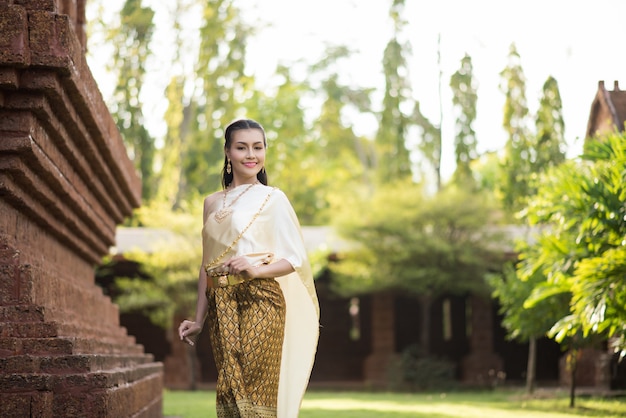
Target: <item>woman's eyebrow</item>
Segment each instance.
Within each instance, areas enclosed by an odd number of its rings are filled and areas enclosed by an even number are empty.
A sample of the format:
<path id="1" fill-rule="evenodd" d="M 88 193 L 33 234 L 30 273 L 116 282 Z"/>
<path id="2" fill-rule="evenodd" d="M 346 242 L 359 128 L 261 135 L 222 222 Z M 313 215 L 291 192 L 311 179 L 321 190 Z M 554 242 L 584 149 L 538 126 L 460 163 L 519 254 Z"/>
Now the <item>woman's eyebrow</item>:
<path id="1" fill-rule="evenodd" d="M 235 144 L 248 145 L 248 142 L 242 141 L 236 141 Z M 263 141 L 259 141 L 252 143 L 252 145 L 256 145 L 263 144 Z"/>

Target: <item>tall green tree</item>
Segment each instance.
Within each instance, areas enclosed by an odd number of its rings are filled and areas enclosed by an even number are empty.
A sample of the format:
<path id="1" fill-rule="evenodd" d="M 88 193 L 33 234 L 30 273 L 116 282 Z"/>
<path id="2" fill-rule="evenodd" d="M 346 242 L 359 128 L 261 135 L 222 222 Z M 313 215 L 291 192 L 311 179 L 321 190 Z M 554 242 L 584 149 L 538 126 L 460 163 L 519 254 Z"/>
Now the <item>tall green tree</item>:
<path id="1" fill-rule="evenodd" d="M 476 119 L 477 113 L 477 82 L 474 75 L 472 61 L 470 56 L 466 54 L 461 61 L 461 66 L 451 77 L 450 84 L 453 94 L 453 104 L 456 111 L 455 132 L 455 139 L 454 143 L 455 147 L 456 165 L 453 181 L 461 185 L 474 186 L 474 179 L 472 173 L 472 162 L 478 157 L 477 150 L 477 140 L 473 125 Z"/>
<path id="2" fill-rule="evenodd" d="M 253 87 L 254 79 L 246 74 L 245 67 L 246 44 L 252 30 L 243 20 L 240 12 L 232 0 L 209 0 L 203 3 L 202 22 L 199 35 L 201 40 L 195 69 L 196 79 L 193 83 L 196 87 L 189 109 L 194 112 L 189 120 L 189 133 L 183 148 L 183 173 L 180 189 L 182 196 L 204 195 L 213 191 L 221 180 L 221 170 L 223 166 L 223 131 L 226 125 L 236 118 L 245 114 L 244 102 Z"/>
<path id="3" fill-rule="evenodd" d="M 405 55 L 410 51 L 410 44 L 401 42 L 401 35 L 406 22 L 403 18 L 404 0 L 393 0 L 390 12 L 390 16 L 394 25 L 394 33 L 392 39 L 387 43 L 383 57 L 383 70 L 385 81 L 384 95 L 378 131 L 376 135 L 377 155 L 377 169 L 379 180 L 383 184 L 405 178 L 411 178 L 412 170 L 409 151 L 406 145 L 408 130 L 412 124 L 411 117 L 402 111 L 408 105 L 413 106 L 410 83 L 408 76 L 407 60 Z"/>
<path id="4" fill-rule="evenodd" d="M 558 340 L 574 336 L 579 332 L 586 336 L 596 334 L 615 339 L 615 349 L 626 355 L 626 282 L 624 278 L 626 270 L 626 250 L 623 243 L 626 232 L 626 188 L 624 180 L 626 173 L 626 135 L 614 133 L 604 138 L 589 142 L 581 163 L 567 162 L 554 169 L 544 178 L 538 195 L 529 208 L 528 220 L 534 224 L 548 226 L 538 239 L 536 255 L 530 254 L 524 265 L 524 272 L 540 271 L 544 273 L 545 281 L 542 286 L 535 289 L 535 301 L 561 293 L 571 293 L 570 313 L 559 321 L 552 330 L 554 337 Z"/>
<path id="5" fill-rule="evenodd" d="M 114 92 L 112 114 L 121 133 L 130 156 L 142 179 L 142 192 L 144 200 L 148 200 L 152 197 L 154 190 L 154 174 L 155 142 L 153 138 L 145 127 L 141 96 L 146 74 L 146 64 L 152 53 L 150 44 L 154 30 L 153 18 L 155 13 L 151 8 L 142 6 L 141 0 L 126 0 L 120 14 L 120 25 L 110 30 L 109 38 L 115 46 L 113 57 L 113 67 L 117 72 L 117 82 Z"/>
<path id="6" fill-rule="evenodd" d="M 623 203 L 626 198 L 626 187 L 624 182 L 626 162 L 626 135 L 614 133 L 605 138 L 589 141 L 581 161 L 567 161 L 551 169 L 542 177 L 538 193 L 531 201 L 527 213 L 527 220 L 531 226 L 540 227 L 541 232 L 536 238 L 536 243 L 521 253 L 518 275 L 522 278 L 540 277 L 540 281 L 534 287 L 523 307 L 534 310 L 539 304 L 565 297 L 569 299 L 569 310 L 552 327 L 549 333 L 558 342 L 567 343 L 577 349 L 582 342 L 598 337 L 611 339 L 614 349 L 624 355 L 626 351 L 626 284 L 624 279 L 626 271 L 626 251 L 623 246 L 626 233 L 626 209 Z M 574 405 L 574 381 L 573 377 L 570 404 Z"/>
<path id="7" fill-rule="evenodd" d="M 503 281 L 492 280 L 491 284 L 494 289 L 494 294 L 500 301 L 504 318 L 503 325 L 509 332 L 509 337 L 523 341 L 528 341 L 528 358 L 526 378 L 526 388 L 529 393 L 534 391 L 537 350 L 537 339 L 545 335 L 563 313 L 567 304 L 567 296 L 562 296 L 535 304 L 531 310 L 526 302 L 537 285 L 545 279 L 540 272 L 534 271 L 519 275 L 506 269 Z M 543 174 L 551 167 L 561 164 L 565 159 L 565 143 L 561 99 L 557 82 L 553 77 L 549 77 L 544 84 L 543 91 L 536 120 L 537 135 L 528 137 L 528 145 L 520 148 L 525 151 L 514 158 L 514 148 L 507 148 L 510 152 L 508 162 L 515 161 L 524 169 L 517 172 L 518 179 L 524 179 L 521 186 L 530 200 L 536 195 Z M 520 208 L 524 204 L 524 200 L 518 195 L 516 208 Z M 530 249 L 524 244 L 523 253 L 529 253 Z"/>
<path id="8" fill-rule="evenodd" d="M 184 204 L 186 185 L 187 184 L 183 167 L 183 160 L 188 151 L 192 124 L 191 120 L 197 117 L 196 112 L 197 104 L 186 90 L 186 86 L 195 82 L 195 76 L 191 68 L 193 64 L 193 51 L 189 51 L 186 28 L 186 22 L 194 11 L 194 7 L 198 7 L 197 0 L 180 0 L 170 4 L 170 10 L 173 51 L 173 61 L 170 69 L 171 75 L 170 81 L 165 90 L 165 97 L 167 101 L 167 107 L 163 117 L 166 127 L 163 144 L 159 152 L 159 158 L 158 189 L 156 199 L 160 202 L 166 202 L 171 208 L 178 209 Z"/>
<path id="9" fill-rule="evenodd" d="M 318 200 L 322 191 L 318 170 L 320 146 L 311 136 L 310 129 L 306 122 L 305 115 L 301 101 L 310 91 L 308 84 L 294 80 L 286 66 L 279 65 L 276 71 L 277 76 L 281 77 L 282 81 L 272 95 L 259 91 L 253 93 L 247 105 L 248 115 L 262 123 L 266 131 L 268 146 L 266 162 L 268 181 L 282 190 L 288 195 L 301 223 L 306 224 L 314 224 L 323 199 Z"/>
<path id="10" fill-rule="evenodd" d="M 539 108 L 536 117 L 536 134 L 533 149 L 532 169 L 535 174 L 544 172 L 549 168 L 560 164 L 565 161 L 566 155 L 565 128 L 562 110 L 562 102 L 557 80 L 550 76 L 543 85 Z"/>
<path id="11" fill-rule="evenodd" d="M 512 212 L 517 212 L 525 206 L 530 189 L 530 180 L 532 171 L 531 160 L 532 149 L 531 136 L 529 129 L 529 113 L 526 96 L 526 79 L 521 64 L 521 59 L 516 47 L 512 44 L 509 51 L 507 67 L 501 72 L 501 80 L 500 89 L 505 94 L 504 116 L 502 125 L 507 134 L 507 140 L 505 146 L 505 154 L 502 169 L 503 173 L 500 188 L 501 197 L 505 208 Z"/>
<path id="12" fill-rule="evenodd" d="M 312 66 L 310 74 L 319 81 L 311 88 L 323 99 L 319 117 L 315 119 L 312 128 L 312 135 L 315 141 L 320 147 L 318 156 L 314 170 L 318 172 L 323 190 L 317 197 L 319 202 L 323 202 L 319 218 L 320 223 L 327 224 L 333 218 L 333 200 L 349 200 L 351 195 L 370 192 L 377 178 L 373 175 L 375 152 L 371 138 L 358 137 L 352 127 L 345 122 L 345 113 L 358 114 L 371 113 L 370 89 L 349 86 L 342 82 L 339 75 L 342 62 L 351 55 L 351 51 L 344 46 L 335 46 L 327 49 L 325 57 Z"/>
<path id="13" fill-rule="evenodd" d="M 188 126 L 189 112 L 185 105 L 184 88 L 184 77 L 176 76 L 171 79 L 165 93 L 168 103 L 164 118 L 167 127 L 160 155 L 161 168 L 158 174 L 158 187 L 155 199 L 161 202 L 166 202 L 170 207 L 175 209 L 180 207 L 182 198 L 180 185 L 184 183 L 182 161 L 183 151 L 188 132 L 185 128 Z"/>

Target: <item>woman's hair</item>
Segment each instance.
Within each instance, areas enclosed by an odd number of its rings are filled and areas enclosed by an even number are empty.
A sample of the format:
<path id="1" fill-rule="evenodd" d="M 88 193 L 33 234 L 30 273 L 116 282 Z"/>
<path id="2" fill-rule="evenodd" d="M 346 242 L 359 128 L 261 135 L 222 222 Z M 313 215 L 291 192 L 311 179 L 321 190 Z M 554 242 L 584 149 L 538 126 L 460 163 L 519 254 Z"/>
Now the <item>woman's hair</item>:
<path id="1" fill-rule="evenodd" d="M 228 125 L 225 130 L 225 140 L 224 149 L 230 149 L 232 142 L 233 133 L 239 130 L 252 129 L 256 129 L 260 130 L 263 136 L 263 143 L 265 148 L 267 148 L 267 144 L 265 132 L 262 126 L 256 121 L 249 119 L 240 119 L 242 120 L 237 120 Z M 229 186 L 233 180 L 233 173 L 227 173 L 226 169 L 228 162 L 228 157 L 225 155 L 222 173 L 222 185 L 224 189 Z M 257 175 L 257 179 L 263 184 L 266 185 L 268 184 L 265 166 Z"/>

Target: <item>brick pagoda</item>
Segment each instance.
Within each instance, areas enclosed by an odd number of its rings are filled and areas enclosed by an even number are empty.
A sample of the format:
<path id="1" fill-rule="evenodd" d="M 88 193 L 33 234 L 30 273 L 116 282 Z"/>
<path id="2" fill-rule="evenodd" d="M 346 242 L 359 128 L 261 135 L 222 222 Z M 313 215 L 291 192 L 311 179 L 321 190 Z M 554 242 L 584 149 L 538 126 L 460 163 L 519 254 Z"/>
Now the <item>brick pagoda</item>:
<path id="1" fill-rule="evenodd" d="M 115 229 L 140 203 L 140 182 L 127 155 L 119 133 L 86 63 L 84 26 L 85 0 L 0 0 L 0 417 L 11 417 L 161 417 L 162 367 L 120 326 L 118 309 L 94 282 L 94 270 L 115 240 Z"/>

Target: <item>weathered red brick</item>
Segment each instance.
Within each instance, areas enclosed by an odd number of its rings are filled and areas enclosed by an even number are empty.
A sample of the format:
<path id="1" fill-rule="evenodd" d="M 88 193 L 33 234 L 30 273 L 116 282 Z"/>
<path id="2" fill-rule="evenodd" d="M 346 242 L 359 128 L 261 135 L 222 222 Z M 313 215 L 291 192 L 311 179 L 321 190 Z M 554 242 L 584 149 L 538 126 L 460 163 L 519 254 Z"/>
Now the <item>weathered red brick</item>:
<path id="1" fill-rule="evenodd" d="M 13 0 L 15 4 L 23 5 L 28 11 L 42 10 L 50 12 L 58 12 L 57 0 Z"/>
<path id="2" fill-rule="evenodd" d="M 28 37 L 28 19 L 26 10 L 22 7 L 0 3 L 0 62 L 15 65 L 24 66 L 29 64 L 30 56 Z"/>

